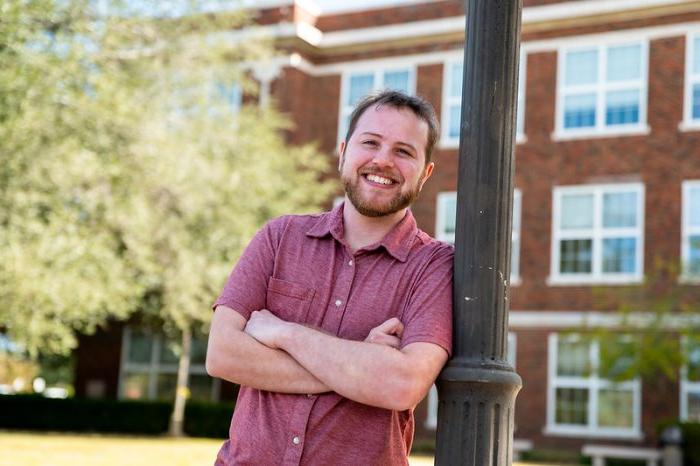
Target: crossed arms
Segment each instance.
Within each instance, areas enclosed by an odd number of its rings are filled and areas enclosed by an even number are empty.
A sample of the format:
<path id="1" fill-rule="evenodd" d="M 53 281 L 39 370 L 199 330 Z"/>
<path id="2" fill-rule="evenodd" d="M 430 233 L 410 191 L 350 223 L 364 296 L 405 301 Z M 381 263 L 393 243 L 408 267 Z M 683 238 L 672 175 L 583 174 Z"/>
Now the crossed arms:
<path id="1" fill-rule="evenodd" d="M 414 407 L 426 394 L 448 357 L 447 352 L 439 346 L 431 343 L 412 343 L 398 350 L 403 327 L 398 319 L 391 319 L 372 330 L 364 342 L 342 339 L 302 325 L 284 321 L 266 310 L 254 311 L 248 322 L 240 313 L 220 304 L 214 314 L 209 339 L 206 363 L 207 372 L 212 376 L 262 390 L 286 393 L 313 394 L 333 391 L 345 397 L 364 404 L 392 410 L 404 410 Z"/>

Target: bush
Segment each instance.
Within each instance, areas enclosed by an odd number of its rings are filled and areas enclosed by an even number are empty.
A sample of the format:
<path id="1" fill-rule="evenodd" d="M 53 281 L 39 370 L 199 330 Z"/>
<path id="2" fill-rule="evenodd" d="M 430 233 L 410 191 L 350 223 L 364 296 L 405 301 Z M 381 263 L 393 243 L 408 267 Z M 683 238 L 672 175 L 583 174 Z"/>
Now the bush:
<path id="1" fill-rule="evenodd" d="M 167 432 L 172 405 L 169 401 L 136 401 L 102 400 L 73 398 L 63 399 L 52 399 L 34 395 L 0 395 L 0 428 L 17 429 L 142 434 L 158 435 Z M 228 429 L 233 409 L 233 403 L 206 403 L 190 401 L 187 405 L 185 416 L 185 433 L 190 436 L 224 438 L 228 436 Z"/>
<path id="2" fill-rule="evenodd" d="M 683 446 L 684 466 L 700 466 L 700 422 L 689 422 L 680 424 L 683 434 Z"/>

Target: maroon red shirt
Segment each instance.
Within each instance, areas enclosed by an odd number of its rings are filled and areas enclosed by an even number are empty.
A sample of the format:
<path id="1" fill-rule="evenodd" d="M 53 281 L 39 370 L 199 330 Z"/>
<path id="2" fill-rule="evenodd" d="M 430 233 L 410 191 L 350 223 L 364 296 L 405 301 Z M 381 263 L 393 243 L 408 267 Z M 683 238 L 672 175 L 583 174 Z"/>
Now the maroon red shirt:
<path id="1" fill-rule="evenodd" d="M 402 347 L 414 342 L 429 342 L 440 346 L 450 353 L 452 337 L 452 246 L 435 240 L 418 228 L 410 211 L 380 242 L 352 253 L 345 242 L 342 204 L 330 212 L 318 215 L 286 216 L 273 220 L 257 233 L 239 260 L 214 306 L 227 305 L 248 319 L 253 310 L 268 309 L 284 320 L 308 324 L 345 339 L 363 341 L 371 329 L 393 317 L 398 317 L 405 327 L 401 343 Z M 230 438 L 221 449 L 217 458 L 217 465 L 327 465 L 407 465 L 414 430 L 413 410 L 398 412 L 357 403 L 333 392 L 317 395 L 295 395 L 267 392 L 243 386 L 240 390 L 230 429 Z"/>

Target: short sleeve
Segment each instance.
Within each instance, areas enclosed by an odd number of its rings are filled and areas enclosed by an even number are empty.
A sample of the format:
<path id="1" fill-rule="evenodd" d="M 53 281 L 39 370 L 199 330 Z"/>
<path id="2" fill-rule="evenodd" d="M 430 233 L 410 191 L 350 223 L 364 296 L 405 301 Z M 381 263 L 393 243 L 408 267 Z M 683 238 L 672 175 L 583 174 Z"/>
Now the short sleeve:
<path id="1" fill-rule="evenodd" d="M 214 310 L 218 305 L 225 305 L 237 311 L 247 320 L 253 311 L 265 308 L 268 281 L 273 271 L 277 245 L 276 232 L 279 228 L 278 221 L 271 221 L 257 232 L 246 248 L 233 269 L 220 295 L 212 306 Z"/>
<path id="2" fill-rule="evenodd" d="M 437 249 L 419 275 L 416 281 L 401 319 L 404 325 L 401 346 L 402 348 L 412 343 L 421 342 L 434 343 L 445 349 L 450 357 L 452 353 L 452 311 L 453 307 L 452 296 L 453 266 L 453 248 L 449 245 L 443 244 Z"/>

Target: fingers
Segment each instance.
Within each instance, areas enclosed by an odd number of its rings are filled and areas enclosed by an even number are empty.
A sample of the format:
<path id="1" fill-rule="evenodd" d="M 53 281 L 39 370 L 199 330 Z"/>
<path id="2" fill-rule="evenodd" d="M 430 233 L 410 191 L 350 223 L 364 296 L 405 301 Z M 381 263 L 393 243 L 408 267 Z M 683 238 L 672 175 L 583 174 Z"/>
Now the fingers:
<path id="1" fill-rule="evenodd" d="M 365 341 L 368 342 L 388 346 L 396 349 L 400 349 L 401 340 L 397 336 L 381 333 L 370 333 Z"/>
<path id="2" fill-rule="evenodd" d="M 401 337 L 404 329 L 404 326 L 399 319 L 394 317 L 394 318 L 389 319 L 373 329 L 386 334 L 392 334 Z"/>

